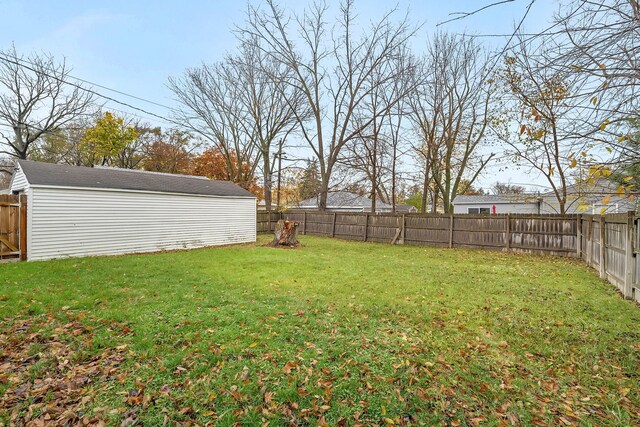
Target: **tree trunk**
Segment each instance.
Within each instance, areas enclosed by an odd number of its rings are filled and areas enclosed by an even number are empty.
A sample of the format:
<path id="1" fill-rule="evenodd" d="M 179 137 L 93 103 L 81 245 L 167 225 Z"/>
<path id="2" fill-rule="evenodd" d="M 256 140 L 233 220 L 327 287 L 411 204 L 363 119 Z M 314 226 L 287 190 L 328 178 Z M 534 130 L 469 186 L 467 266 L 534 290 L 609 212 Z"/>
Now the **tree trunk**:
<path id="1" fill-rule="evenodd" d="M 319 198 L 318 209 L 321 211 L 326 211 L 327 207 L 328 189 L 329 188 L 328 177 L 322 176 L 321 179 L 321 186 L 319 194 Z"/>
<path id="2" fill-rule="evenodd" d="M 434 188 L 432 192 L 432 213 L 435 214 L 437 213 L 437 206 L 439 195 L 438 187 L 436 186 L 434 186 Z"/>
<path id="3" fill-rule="evenodd" d="M 297 228 L 299 224 L 298 222 L 285 220 L 279 220 L 276 225 L 275 230 L 275 235 L 271 245 L 275 247 L 295 247 L 299 246 L 299 242 L 297 238 L 298 234 Z"/>
<path id="4" fill-rule="evenodd" d="M 426 213 L 427 207 L 428 196 L 429 186 L 429 164 L 427 159 L 427 162 L 424 173 L 425 173 L 423 185 L 422 202 L 420 212 L 422 214 Z"/>
<path id="5" fill-rule="evenodd" d="M 392 165 L 391 174 L 391 196 L 392 212 L 395 213 L 396 211 L 396 169 L 397 153 L 397 149 L 394 144 L 393 151 Z"/>
<path id="6" fill-rule="evenodd" d="M 263 168 L 264 190 L 264 196 L 265 206 L 266 210 L 270 212 L 272 209 L 272 174 L 268 150 L 266 153 L 263 151 L 262 155 L 263 159 Z"/>

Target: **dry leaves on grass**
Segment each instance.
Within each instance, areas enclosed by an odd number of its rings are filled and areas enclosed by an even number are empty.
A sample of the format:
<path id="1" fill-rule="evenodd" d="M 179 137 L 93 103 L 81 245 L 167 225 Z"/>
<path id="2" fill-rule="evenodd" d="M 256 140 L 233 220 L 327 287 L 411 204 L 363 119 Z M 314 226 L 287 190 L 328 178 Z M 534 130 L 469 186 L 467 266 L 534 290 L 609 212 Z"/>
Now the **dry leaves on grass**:
<path id="1" fill-rule="evenodd" d="M 0 417 L 5 417 L 11 426 L 31 425 L 36 426 L 65 426 L 70 425 L 101 426 L 106 424 L 102 418 L 86 415 L 86 409 L 93 399 L 95 383 L 115 379 L 120 365 L 125 358 L 126 346 L 106 349 L 100 354 L 83 353 L 83 349 L 91 348 L 94 337 L 94 327 L 84 322 L 85 314 L 75 315 L 66 312 L 65 321 L 51 314 L 33 317 L 28 320 L 20 319 L 4 320 L 0 335 L 0 384 L 7 386 L 0 398 Z M 121 325 L 115 325 L 118 333 L 127 327 Z"/>

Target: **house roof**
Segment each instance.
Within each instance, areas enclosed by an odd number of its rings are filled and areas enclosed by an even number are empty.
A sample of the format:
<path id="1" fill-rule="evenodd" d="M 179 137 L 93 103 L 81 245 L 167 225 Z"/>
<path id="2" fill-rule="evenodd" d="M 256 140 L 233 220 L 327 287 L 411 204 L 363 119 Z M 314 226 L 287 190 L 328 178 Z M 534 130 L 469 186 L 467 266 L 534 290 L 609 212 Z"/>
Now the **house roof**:
<path id="1" fill-rule="evenodd" d="M 19 160 L 18 164 L 31 186 L 40 186 L 71 187 L 128 190 L 215 196 L 236 197 L 255 197 L 252 193 L 229 181 L 217 181 L 202 177 L 179 175 L 113 168 L 72 166 L 23 160 Z"/>
<path id="2" fill-rule="evenodd" d="M 474 204 L 493 204 L 497 203 L 506 204 L 533 204 L 538 203 L 538 197 L 529 195 L 517 194 L 510 194 L 506 195 L 459 195 L 455 197 L 452 203 L 455 205 Z"/>
<path id="3" fill-rule="evenodd" d="M 404 204 L 396 204 L 395 206 L 396 212 L 408 212 L 406 213 L 413 212 L 417 212 L 417 208 L 414 207 L 416 206 Z"/>
<path id="4" fill-rule="evenodd" d="M 327 208 L 364 208 L 371 209 L 371 201 L 368 197 L 345 191 L 329 192 L 327 198 Z M 312 198 L 305 200 L 298 203 L 298 207 L 305 208 L 317 208 L 318 204 L 317 198 Z M 376 209 L 392 209 L 391 205 L 378 200 L 376 203 Z"/>

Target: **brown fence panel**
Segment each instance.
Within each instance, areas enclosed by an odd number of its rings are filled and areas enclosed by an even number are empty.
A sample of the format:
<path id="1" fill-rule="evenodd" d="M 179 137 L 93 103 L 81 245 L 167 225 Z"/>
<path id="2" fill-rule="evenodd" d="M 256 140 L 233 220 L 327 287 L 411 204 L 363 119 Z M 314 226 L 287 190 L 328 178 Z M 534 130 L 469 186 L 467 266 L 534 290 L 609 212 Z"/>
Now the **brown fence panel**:
<path id="1" fill-rule="evenodd" d="M 615 285 L 624 296 L 640 302 L 640 266 L 638 254 L 640 250 L 640 220 L 632 211 L 625 214 L 610 214 L 602 216 L 594 215 L 583 215 L 581 220 L 583 243 L 582 258 L 591 266 L 599 271 L 600 277 Z"/>
<path id="2" fill-rule="evenodd" d="M 601 230 L 599 218 L 597 216 L 592 219 L 591 225 L 592 229 L 591 238 L 592 239 L 591 246 L 592 247 L 591 254 L 591 265 L 598 269 L 599 269 L 600 265 L 600 239 L 601 235 L 600 230 Z"/>
<path id="3" fill-rule="evenodd" d="M 490 216 L 453 216 L 453 237 L 452 246 L 472 247 L 481 248 L 506 248 L 506 216 L 502 215 L 498 216 L 494 215 Z"/>
<path id="4" fill-rule="evenodd" d="M 438 246 L 448 246 L 450 235 L 450 216 L 440 215 L 432 215 L 428 216 L 420 215 L 407 215 L 405 219 L 405 244 Z"/>
<path id="5" fill-rule="evenodd" d="M 282 218 L 282 214 L 278 212 L 257 211 L 257 233 L 269 233 L 275 231 L 275 226 L 278 220 Z"/>
<path id="6" fill-rule="evenodd" d="M 14 195 L 0 195 L 0 261 L 5 260 L 26 258 L 26 197 L 22 196 L 22 206 L 20 196 Z"/>
<path id="7" fill-rule="evenodd" d="M 365 224 L 367 221 L 366 215 L 347 213 L 336 213 L 335 237 L 351 240 L 364 240 L 365 234 Z"/>
<path id="8" fill-rule="evenodd" d="M 331 236 L 333 228 L 333 221 L 334 213 L 330 212 L 319 212 L 310 211 L 306 212 L 305 231 L 306 234 L 312 234 Z M 289 215 L 300 214 L 296 212 L 296 213 L 283 213 L 283 219 L 294 219 Z"/>
<path id="9" fill-rule="evenodd" d="M 576 255 L 578 247 L 577 237 L 578 231 L 577 216 L 573 215 L 561 216 L 521 216 L 515 215 L 510 218 L 510 248 L 526 251 L 540 251 L 559 254 L 564 253 Z"/>
<path id="10" fill-rule="evenodd" d="M 626 269 L 626 256 L 627 232 L 626 215 L 607 215 L 605 218 L 605 240 L 604 244 L 606 264 L 605 272 L 607 280 L 614 284 L 624 293 Z"/>
<path id="11" fill-rule="evenodd" d="M 368 215 L 367 240 L 368 241 L 383 243 L 390 243 L 398 236 L 399 236 L 402 229 L 402 216 L 394 214 L 377 214 L 377 215 Z"/>

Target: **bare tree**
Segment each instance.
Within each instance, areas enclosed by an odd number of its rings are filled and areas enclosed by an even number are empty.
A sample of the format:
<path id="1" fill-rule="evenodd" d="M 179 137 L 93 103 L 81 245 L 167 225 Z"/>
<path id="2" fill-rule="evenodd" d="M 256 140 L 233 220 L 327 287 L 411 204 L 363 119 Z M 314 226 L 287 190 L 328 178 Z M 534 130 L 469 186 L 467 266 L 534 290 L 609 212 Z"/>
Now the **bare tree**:
<path id="1" fill-rule="evenodd" d="M 329 8 L 325 2 L 315 3 L 302 14 L 290 17 L 272 0 L 267 0 L 266 12 L 254 7 L 249 8 L 246 27 L 239 29 L 242 33 L 261 41 L 261 49 L 276 62 L 284 65 L 291 71 L 292 77 L 286 83 L 303 92 L 306 104 L 311 112 L 311 119 L 301 116 L 294 110 L 302 136 L 318 160 L 321 179 L 319 199 L 319 209 L 325 209 L 333 172 L 345 144 L 356 138 L 373 122 L 373 118 L 355 123 L 354 114 L 378 85 L 383 85 L 397 77 L 403 71 L 384 66 L 403 48 L 414 33 L 406 17 L 397 22 L 393 21 L 394 11 L 389 12 L 359 35 L 355 33 L 355 13 L 352 0 L 342 1 L 335 27 L 328 26 Z M 370 84 L 372 72 L 382 69 L 387 70 L 374 85 Z"/>
<path id="2" fill-rule="evenodd" d="M 227 174 L 234 183 L 252 181 L 257 164 L 256 146 L 253 142 L 254 135 L 246 133 L 246 124 L 249 113 L 244 107 L 242 100 L 243 88 L 237 68 L 230 66 L 228 62 L 219 62 L 212 65 L 203 64 L 200 68 L 187 69 L 182 77 L 169 79 L 168 86 L 184 106 L 177 114 L 177 120 L 194 133 L 203 137 L 224 155 L 227 168 Z"/>
<path id="3" fill-rule="evenodd" d="M 390 200 L 393 212 L 395 212 L 398 198 L 399 174 L 400 158 L 407 153 L 403 136 L 405 129 L 405 125 L 404 116 L 410 113 L 410 106 L 408 98 L 416 88 L 412 85 L 416 80 L 410 76 L 416 70 L 412 69 L 406 79 L 397 80 L 394 84 L 394 92 L 398 90 L 403 91 L 408 90 L 404 97 L 390 109 L 387 118 L 388 139 L 390 148 L 391 163 L 390 168 Z"/>
<path id="4" fill-rule="evenodd" d="M 375 212 L 377 198 L 381 198 L 391 204 L 395 210 L 398 159 L 401 140 L 400 133 L 402 118 L 406 111 L 407 98 L 415 89 L 414 67 L 413 59 L 407 49 L 397 53 L 394 59 L 385 63 L 371 73 L 371 83 L 372 89 L 362 104 L 354 113 L 354 125 L 361 129 L 358 137 L 345 145 L 346 149 L 340 162 L 364 174 L 369 184 L 373 212 Z M 391 67 L 397 72 L 396 77 L 379 85 L 378 79 L 383 78 L 390 72 L 385 67 Z M 363 122 L 370 124 L 362 127 Z"/>
<path id="5" fill-rule="evenodd" d="M 9 158 L 0 158 L 0 190 L 8 188 L 10 184 L 14 168 L 14 161 Z"/>
<path id="6" fill-rule="evenodd" d="M 244 131 L 251 136 L 260 156 L 263 176 L 265 205 L 267 210 L 271 211 L 273 187 L 273 172 L 276 166 L 276 161 L 281 158 L 287 137 L 295 128 L 298 122 L 295 115 L 303 119 L 308 116 L 302 92 L 287 83 L 292 77 L 290 69 L 283 64 L 276 61 L 260 48 L 260 40 L 254 37 L 241 40 L 241 49 L 239 54 L 228 59 L 229 66 L 233 68 L 238 78 L 239 94 L 243 107 L 248 113 L 242 123 Z M 277 149 L 275 155 L 271 156 L 273 148 Z"/>
<path id="7" fill-rule="evenodd" d="M 640 87 L 640 5 L 637 0 L 608 0 L 606 1 L 573 1 L 555 17 L 556 23 L 561 25 L 564 32 L 553 37 L 562 48 L 562 55 L 558 55 L 558 60 L 550 60 L 548 65 L 555 68 L 570 67 L 573 72 L 585 76 L 598 83 L 591 94 L 595 98 L 594 106 L 606 107 L 610 111 L 618 113 L 620 118 L 633 119 L 640 118 L 638 95 Z M 547 41 L 550 36 L 543 36 Z"/>
<path id="8" fill-rule="evenodd" d="M 524 186 L 509 183 L 505 183 L 497 181 L 491 188 L 492 194 L 501 195 L 516 195 L 514 194 L 520 195 L 525 194 L 526 190 Z"/>
<path id="9" fill-rule="evenodd" d="M 83 141 L 86 129 L 93 125 L 93 120 L 88 116 L 83 116 L 47 134 L 42 137 L 32 145 L 29 158 L 36 161 L 51 163 L 56 163 L 80 166 L 92 166 L 88 155 L 81 148 L 81 142 Z"/>
<path id="10" fill-rule="evenodd" d="M 458 192 L 461 182 L 466 177 L 467 185 L 472 185 L 494 154 L 479 156 L 478 149 L 487 136 L 488 124 L 491 117 L 490 103 L 495 92 L 495 83 L 489 74 L 490 70 L 488 58 L 473 39 L 438 32 L 431 40 L 425 60 L 425 80 L 411 99 L 412 107 L 411 118 L 422 142 L 416 149 L 423 156 L 425 166 L 423 196 L 426 205 L 426 195 L 430 187 L 434 187 L 433 203 L 435 208 L 439 194 L 442 199 L 445 214 L 452 211 L 452 200 Z"/>
<path id="11" fill-rule="evenodd" d="M 505 59 L 505 67 L 502 76 L 507 92 L 504 96 L 511 96 L 515 104 L 502 133 L 498 132 L 506 146 L 506 154 L 518 164 L 528 166 L 531 170 L 541 174 L 548 182 L 556 198 L 559 213 L 566 213 L 568 197 L 567 187 L 571 184 L 570 170 L 592 161 L 597 152 L 591 153 L 594 141 L 598 140 L 606 127 L 601 124 L 610 117 L 608 111 L 598 108 L 584 108 L 592 92 L 593 82 L 574 70 L 567 63 L 564 67 L 549 66 L 553 63 L 559 64 L 558 49 L 553 40 L 548 38 L 528 40 L 519 34 L 517 46 L 510 50 Z"/>
<path id="12" fill-rule="evenodd" d="M 52 56 L 34 54 L 28 57 L 18 56 L 15 46 L 0 52 L 0 123 L 7 125 L 13 130 L 9 133 L 0 129 L 0 134 L 8 148 L 0 149 L 0 154 L 6 154 L 22 159 L 27 159 L 31 146 L 41 137 L 62 127 L 85 114 L 92 105 L 94 100 L 93 94 L 76 84 L 70 87 L 67 83 L 70 70 L 65 61 L 56 62 Z"/>
<path id="13" fill-rule="evenodd" d="M 546 40 L 552 37 L 560 45 L 561 54 L 549 60 L 547 66 L 557 71 L 567 68 L 590 83 L 581 100 L 575 100 L 571 103 L 583 110 L 594 110 L 601 116 L 596 120 L 585 120 L 584 129 L 591 127 L 591 133 L 598 135 L 591 138 L 594 147 L 599 147 L 602 153 L 606 148 L 609 157 L 597 161 L 602 169 L 613 172 L 618 176 L 640 156 L 640 151 L 633 142 L 635 124 L 640 121 L 640 4 L 634 0 L 580 1 L 567 1 L 567 5 L 555 17 L 555 22 L 561 29 L 557 35 L 545 35 Z M 634 193 L 638 190 L 637 185 L 627 185 L 627 190 Z"/>

